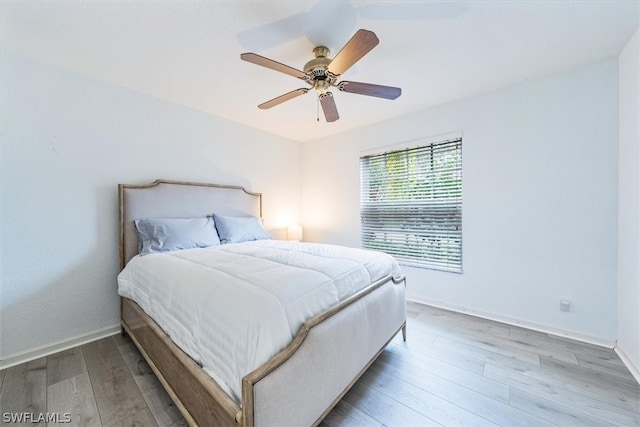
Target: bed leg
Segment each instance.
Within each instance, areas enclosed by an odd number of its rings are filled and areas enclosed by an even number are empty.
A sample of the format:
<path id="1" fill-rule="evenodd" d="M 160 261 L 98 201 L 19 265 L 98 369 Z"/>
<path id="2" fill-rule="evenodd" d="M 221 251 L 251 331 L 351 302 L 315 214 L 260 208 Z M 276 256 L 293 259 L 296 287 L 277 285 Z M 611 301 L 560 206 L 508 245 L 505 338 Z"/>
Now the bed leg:
<path id="1" fill-rule="evenodd" d="M 121 333 L 120 331 L 121 336 L 125 337 L 123 336 L 127 335 L 126 331 L 124 327 L 124 326 L 121 325 Z"/>
<path id="2" fill-rule="evenodd" d="M 406 337 L 407 339 L 406 332 L 406 322 L 402 327 L 402 331 L 403 341 L 406 342 Z"/>

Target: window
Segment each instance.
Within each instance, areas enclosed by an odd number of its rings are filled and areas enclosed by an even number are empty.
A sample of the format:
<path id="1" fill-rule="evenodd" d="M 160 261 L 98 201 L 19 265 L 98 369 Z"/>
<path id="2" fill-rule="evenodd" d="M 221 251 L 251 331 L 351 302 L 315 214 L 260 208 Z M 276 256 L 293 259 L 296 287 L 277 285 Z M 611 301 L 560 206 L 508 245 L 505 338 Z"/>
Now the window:
<path id="1" fill-rule="evenodd" d="M 403 265 L 462 273 L 462 138 L 456 138 L 409 148 L 367 155 L 360 158 L 361 189 L 361 243 L 364 248 L 379 250 L 391 254 Z"/>

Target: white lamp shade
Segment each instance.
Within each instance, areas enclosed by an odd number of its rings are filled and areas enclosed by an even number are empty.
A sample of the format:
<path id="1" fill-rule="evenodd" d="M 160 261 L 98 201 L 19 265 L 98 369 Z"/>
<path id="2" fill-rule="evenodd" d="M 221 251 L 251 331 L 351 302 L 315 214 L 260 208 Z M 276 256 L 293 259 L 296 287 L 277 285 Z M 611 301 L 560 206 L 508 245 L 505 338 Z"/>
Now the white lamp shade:
<path id="1" fill-rule="evenodd" d="M 298 225 L 292 225 L 288 227 L 288 240 L 293 241 L 298 241 L 302 240 L 302 235 L 303 233 L 302 226 Z"/>

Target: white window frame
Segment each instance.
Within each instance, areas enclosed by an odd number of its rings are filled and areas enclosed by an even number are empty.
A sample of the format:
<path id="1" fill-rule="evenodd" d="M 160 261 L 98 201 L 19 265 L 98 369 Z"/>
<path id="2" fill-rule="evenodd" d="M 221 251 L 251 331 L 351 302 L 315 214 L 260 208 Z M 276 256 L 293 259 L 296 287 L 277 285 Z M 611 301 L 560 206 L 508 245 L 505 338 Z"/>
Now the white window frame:
<path id="1" fill-rule="evenodd" d="M 361 153 L 360 161 L 361 219 L 361 244 L 363 248 L 379 250 L 391 254 L 403 265 L 458 273 L 462 273 L 462 133 L 431 138 Z"/>

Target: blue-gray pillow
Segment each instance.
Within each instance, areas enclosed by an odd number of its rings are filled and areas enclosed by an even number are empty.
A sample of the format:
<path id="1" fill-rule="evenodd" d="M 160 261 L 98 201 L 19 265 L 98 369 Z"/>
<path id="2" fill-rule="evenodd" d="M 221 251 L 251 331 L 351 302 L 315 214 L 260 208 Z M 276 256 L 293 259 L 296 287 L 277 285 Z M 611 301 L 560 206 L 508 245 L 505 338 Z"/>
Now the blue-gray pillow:
<path id="1" fill-rule="evenodd" d="M 272 238 L 264 228 L 259 218 L 253 217 L 230 217 L 213 214 L 215 224 L 221 243 L 239 243 L 241 242 L 268 239 Z"/>
<path id="2" fill-rule="evenodd" d="M 160 252 L 185 249 L 206 247 L 220 244 L 220 240 L 217 234 L 213 219 L 210 217 L 203 217 L 201 218 L 177 219 L 136 219 L 134 222 L 138 236 L 139 248 L 139 253 L 143 255 L 155 252 Z"/>

